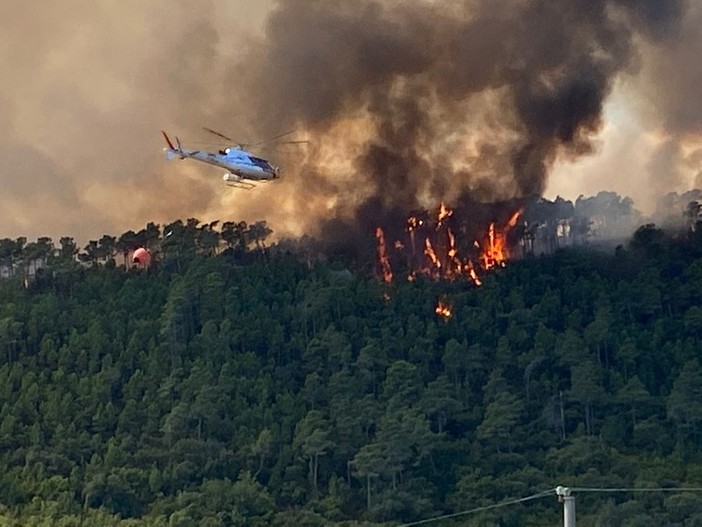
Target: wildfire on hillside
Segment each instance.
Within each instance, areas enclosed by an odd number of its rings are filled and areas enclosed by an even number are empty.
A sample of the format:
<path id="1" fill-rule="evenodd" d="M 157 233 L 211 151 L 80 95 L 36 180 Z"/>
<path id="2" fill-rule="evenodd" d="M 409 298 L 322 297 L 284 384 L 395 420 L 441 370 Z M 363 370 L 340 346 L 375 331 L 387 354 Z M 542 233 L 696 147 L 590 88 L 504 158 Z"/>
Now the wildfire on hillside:
<path id="1" fill-rule="evenodd" d="M 482 285 L 481 275 L 495 268 L 504 267 L 510 256 L 507 239 L 508 232 L 517 225 L 522 209 L 515 211 L 504 225 L 491 222 L 482 236 L 462 246 L 463 250 L 459 250 L 456 220 L 453 210 L 442 202 L 433 217 L 426 212 L 410 214 L 407 220 L 405 230 L 409 243 L 397 239 L 393 245 L 395 250 L 393 261 L 396 259 L 406 263 L 408 280 L 412 281 L 422 274 L 436 280 L 448 280 L 465 279 L 477 286 Z M 387 251 L 384 231 L 379 226 L 376 230 L 377 251 L 383 280 L 388 283 L 393 281 L 393 273 L 390 256 Z"/>

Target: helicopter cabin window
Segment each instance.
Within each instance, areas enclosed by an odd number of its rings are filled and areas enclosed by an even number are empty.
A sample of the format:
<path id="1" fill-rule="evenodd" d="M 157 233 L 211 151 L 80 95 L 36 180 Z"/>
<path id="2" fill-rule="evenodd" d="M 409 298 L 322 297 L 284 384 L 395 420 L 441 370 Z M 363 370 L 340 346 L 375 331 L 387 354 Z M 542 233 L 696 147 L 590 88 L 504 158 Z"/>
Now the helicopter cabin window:
<path id="1" fill-rule="evenodd" d="M 264 169 L 265 170 L 272 170 L 271 166 L 266 160 L 258 158 L 253 156 L 249 156 L 250 159 L 252 163 L 259 167 Z"/>

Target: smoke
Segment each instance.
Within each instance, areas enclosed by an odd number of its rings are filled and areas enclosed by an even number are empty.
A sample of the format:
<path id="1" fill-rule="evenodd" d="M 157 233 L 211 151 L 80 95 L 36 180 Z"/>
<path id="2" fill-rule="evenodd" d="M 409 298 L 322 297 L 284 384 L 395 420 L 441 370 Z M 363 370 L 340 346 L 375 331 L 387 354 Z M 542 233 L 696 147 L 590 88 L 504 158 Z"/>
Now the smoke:
<path id="1" fill-rule="evenodd" d="M 161 153 L 163 145 L 160 128 L 182 134 L 202 126 L 238 121 L 238 104 L 224 78 L 235 57 L 227 50 L 238 49 L 229 32 L 250 38 L 247 28 L 232 23 L 232 15 L 218 2 L 208 0 L 194 4 L 183 1 L 138 3 L 128 6 L 106 1 L 87 2 L 72 0 L 50 5 L 28 4 L 5 0 L 5 15 L 0 21 L 0 69 L 4 75 L 0 87 L 1 177 L 0 208 L 3 213 L 0 236 L 74 236 L 80 241 L 143 227 L 149 221 L 166 221 L 193 216 L 201 218 L 223 215 L 221 174 L 204 173 L 191 165 L 165 162 Z"/>
<path id="2" fill-rule="evenodd" d="M 689 188 L 691 184 L 698 188 L 702 187 L 702 107 L 699 95 L 699 87 L 702 82 L 702 70 L 698 64 L 702 46 L 702 35 L 699 30 L 702 19 L 702 5 L 696 1 L 691 7 L 678 36 L 672 44 L 663 48 L 652 48 L 648 54 L 649 62 L 644 76 L 647 88 L 644 94 L 649 104 L 648 121 L 659 130 L 659 142 L 649 165 L 650 185 L 661 193 Z"/>
<path id="3" fill-rule="evenodd" d="M 346 241 L 371 236 L 377 223 L 403 221 L 409 209 L 434 207 L 440 199 L 462 202 L 509 200 L 542 193 L 555 161 L 580 159 L 593 152 L 603 121 L 603 105 L 621 74 L 635 75 L 643 65 L 646 72 L 665 71 L 664 50 L 680 49 L 680 66 L 691 60 L 699 42 L 682 0 L 464 0 L 455 2 L 374 0 L 334 3 L 318 0 L 257 1 L 149 2 L 125 7 L 112 2 L 68 0 L 54 6 L 21 4 L 0 21 L 0 67 L 4 73 L 0 93 L 0 157 L 4 159 L 0 205 L 5 213 L 1 235 L 72 235 L 83 239 L 178 218 L 267 220 L 277 234 L 318 233 Z M 294 128 L 309 146 L 260 152 L 282 166 L 283 180 L 248 192 L 234 191 L 222 186 L 220 173 L 192 162 L 166 162 L 161 155 L 160 128 L 179 135 L 186 145 L 205 140 L 200 127 L 212 127 L 244 141 L 263 139 Z M 691 164 L 687 129 L 679 102 L 695 84 L 689 81 L 685 90 L 669 89 L 658 114 L 675 133 L 670 164 L 685 155 Z M 674 41 L 682 20 L 685 33 Z M 265 19 L 261 33 L 255 21 Z"/>
<path id="4" fill-rule="evenodd" d="M 398 212 L 437 203 L 441 199 L 505 200 L 543 193 L 552 164 L 560 158 L 575 159 L 594 151 L 592 140 L 602 127 L 603 105 L 619 73 L 634 73 L 640 64 L 637 46 L 642 42 L 652 46 L 664 44 L 683 18 L 683 1 L 579 0 L 556 2 L 548 0 L 479 2 L 466 0 L 452 3 L 361 0 L 341 6 L 322 1 L 288 0 L 278 3 L 267 22 L 265 43 L 246 64 L 254 73 L 249 79 L 250 104 L 272 121 L 300 127 L 311 133 L 314 142 L 302 172 L 328 182 L 324 189 L 305 188 L 304 193 L 344 195 L 343 203 L 334 202 L 329 236 L 341 236 L 335 230 L 345 224 L 370 232 L 371 224 L 396 217 Z M 348 160 L 344 167 L 325 162 L 330 149 Z M 340 142 L 337 129 L 350 121 L 364 124 L 348 130 Z"/>

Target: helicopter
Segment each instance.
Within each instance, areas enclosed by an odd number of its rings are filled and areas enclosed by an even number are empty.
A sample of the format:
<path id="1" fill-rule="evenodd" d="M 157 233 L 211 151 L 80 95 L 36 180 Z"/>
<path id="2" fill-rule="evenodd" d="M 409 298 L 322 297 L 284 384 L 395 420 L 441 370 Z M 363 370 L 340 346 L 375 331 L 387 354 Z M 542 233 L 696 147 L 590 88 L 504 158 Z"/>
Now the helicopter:
<path id="1" fill-rule="evenodd" d="M 222 179 L 229 186 L 250 190 L 256 186 L 254 182 L 268 181 L 280 179 L 280 167 L 272 165 L 268 160 L 256 156 L 244 149 L 253 146 L 266 144 L 291 134 L 294 130 L 280 134 L 267 140 L 247 145 L 237 143 L 225 135 L 206 127 L 204 130 L 227 141 L 232 145 L 215 151 L 199 150 L 188 150 L 183 148 L 179 139 L 175 136 L 175 146 L 165 131 L 161 131 L 168 146 L 164 151 L 168 160 L 176 158 L 183 159 L 191 159 L 212 165 L 227 170 Z M 282 144 L 304 144 L 308 141 L 287 141 Z"/>

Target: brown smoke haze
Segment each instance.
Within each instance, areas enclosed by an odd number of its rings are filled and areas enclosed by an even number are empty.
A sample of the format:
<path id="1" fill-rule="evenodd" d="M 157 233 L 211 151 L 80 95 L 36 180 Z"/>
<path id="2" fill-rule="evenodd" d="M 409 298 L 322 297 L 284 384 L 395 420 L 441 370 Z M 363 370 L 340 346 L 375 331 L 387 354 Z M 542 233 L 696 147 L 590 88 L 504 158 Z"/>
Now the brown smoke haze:
<path id="1" fill-rule="evenodd" d="M 689 186 L 700 169 L 702 109 L 695 91 L 700 79 L 700 9 L 681 0 L 486 0 L 442 1 L 356 0 L 351 2 L 220 0 L 125 3 L 71 0 L 42 5 L 9 1 L 0 25 L 0 128 L 1 236 L 71 235 L 81 240 L 180 218 L 266 220 L 278 235 L 327 232 L 335 236 L 348 223 L 367 235 L 376 223 L 443 200 L 501 200 L 542 193 L 551 187 L 574 193 L 588 191 L 593 182 L 617 183 L 619 193 L 646 187 L 661 192 Z M 309 146 L 259 152 L 282 166 L 284 179 L 247 191 L 229 189 L 221 183 L 222 171 L 190 161 L 165 161 L 160 129 L 179 135 L 184 144 L 209 141 L 200 128 L 212 127 L 246 142 L 297 129 L 296 139 L 310 139 Z M 581 169 L 595 158 L 619 177 L 584 174 Z M 634 124 L 622 121 L 618 100 L 627 102 Z M 623 171 L 624 160 L 635 161 L 635 169 Z M 558 178 L 548 184 L 554 165 Z M 646 146 L 639 156 L 631 151 Z"/>
<path id="2" fill-rule="evenodd" d="M 614 91 L 605 108 L 605 127 L 597 138 L 598 150 L 596 155 L 579 159 L 576 164 L 560 163 L 555 169 L 547 192 L 553 197 L 558 193 L 576 196 L 580 193 L 593 194 L 602 189 L 612 190 L 632 197 L 640 209 L 651 212 L 662 194 L 702 187 L 702 99 L 699 95 L 699 87 L 702 82 L 702 69 L 698 64 L 702 51 L 702 2 L 690 2 L 685 15 L 676 31 L 672 31 L 664 42 L 639 42 L 638 68 L 617 78 Z"/>
<path id="3" fill-rule="evenodd" d="M 238 49 L 257 32 L 248 25 L 262 15 L 256 1 L 237 2 L 248 11 L 244 18 L 224 2 L 202 1 L 143 2 L 126 4 L 108 1 L 65 0 L 59 3 L 3 2 L 4 15 L 0 21 L 0 67 L 3 76 L 0 85 L 0 209 L 2 213 L 0 236 L 70 235 L 82 239 L 144 226 L 147 221 L 166 221 L 194 216 L 203 219 L 224 214 L 225 187 L 213 184 L 216 175 L 188 164 L 169 164 L 163 159 L 161 130 L 189 131 L 213 122 L 230 124 L 240 122 L 236 89 L 227 83 Z"/>

